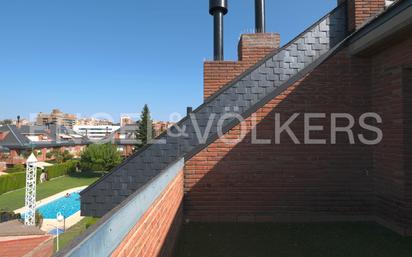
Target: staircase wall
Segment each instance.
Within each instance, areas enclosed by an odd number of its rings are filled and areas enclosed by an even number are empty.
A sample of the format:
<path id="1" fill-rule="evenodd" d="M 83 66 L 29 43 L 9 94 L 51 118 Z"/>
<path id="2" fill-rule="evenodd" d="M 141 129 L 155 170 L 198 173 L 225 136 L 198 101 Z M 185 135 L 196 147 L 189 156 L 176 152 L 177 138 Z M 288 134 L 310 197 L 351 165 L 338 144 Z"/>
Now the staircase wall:
<path id="1" fill-rule="evenodd" d="M 217 140 L 185 163 L 185 214 L 188 219 L 195 221 L 214 221 L 247 222 L 361 220 L 368 220 L 373 216 L 374 194 L 372 160 L 372 148 L 358 143 L 351 145 L 345 133 L 337 135 L 337 144 L 331 145 L 330 120 L 331 113 L 349 113 L 357 119 L 364 112 L 368 111 L 369 101 L 369 60 L 351 57 L 345 48 L 321 65 L 312 72 L 266 104 L 243 122 L 230 130 L 224 137 Z M 313 124 L 325 126 L 323 132 L 314 132 L 312 137 L 326 140 L 327 145 L 304 145 L 304 113 L 325 113 L 327 118 L 314 120 Z M 302 113 L 291 126 L 301 144 L 296 145 L 285 131 L 280 138 L 280 144 L 275 143 L 275 115 L 280 114 L 282 124 L 295 113 Z M 252 127 L 256 127 L 257 139 L 271 139 L 271 144 L 252 144 Z M 353 132 L 355 136 L 365 132 L 359 126 L 355 126 Z M 226 143 L 227 139 L 239 139 L 238 143 Z M 242 139 L 242 126 L 247 131 L 246 136 Z M 341 126 L 346 125 L 344 120 Z"/>

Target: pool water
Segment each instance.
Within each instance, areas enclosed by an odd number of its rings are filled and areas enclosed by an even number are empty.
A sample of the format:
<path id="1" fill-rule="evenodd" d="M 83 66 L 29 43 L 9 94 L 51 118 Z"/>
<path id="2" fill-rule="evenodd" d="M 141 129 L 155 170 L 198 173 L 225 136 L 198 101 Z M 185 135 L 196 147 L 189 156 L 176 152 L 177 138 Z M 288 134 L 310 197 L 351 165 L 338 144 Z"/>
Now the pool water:
<path id="1" fill-rule="evenodd" d="M 45 220 L 46 219 L 56 219 L 56 216 L 59 211 L 65 218 L 67 218 L 79 211 L 80 211 L 80 196 L 78 192 L 73 192 L 67 197 L 65 196 L 61 198 L 55 200 L 38 208 L 37 211 L 39 211 Z"/>

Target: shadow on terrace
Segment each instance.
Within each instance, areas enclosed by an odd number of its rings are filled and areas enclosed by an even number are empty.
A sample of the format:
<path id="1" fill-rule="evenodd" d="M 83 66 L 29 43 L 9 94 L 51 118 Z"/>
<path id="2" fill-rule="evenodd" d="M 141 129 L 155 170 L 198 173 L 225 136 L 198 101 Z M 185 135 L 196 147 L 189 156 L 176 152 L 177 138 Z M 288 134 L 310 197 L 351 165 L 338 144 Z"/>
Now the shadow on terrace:
<path id="1" fill-rule="evenodd" d="M 362 145 L 355 136 L 361 134 L 370 139 L 376 138 L 356 124 L 353 129 L 356 144 L 350 145 L 347 133 L 337 133 L 337 145 L 330 144 L 331 113 L 350 113 L 357 120 L 361 114 L 371 109 L 370 82 L 365 78 L 368 71 L 368 60 L 363 59 L 347 58 L 347 52 L 343 51 L 328 60 L 295 86 L 269 102 L 257 114 L 257 139 L 271 139 L 272 144 L 254 145 L 250 143 L 253 134 L 247 134 L 241 142 L 235 145 L 226 145 L 221 138 L 186 162 L 185 169 L 184 225 L 175 254 L 176 257 L 203 256 L 234 256 L 327 257 L 410 256 L 412 249 L 412 238 L 403 237 L 375 223 L 376 217 L 386 217 L 388 223 L 406 226 L 380 212 L 377 199 L 383 193 L 375 190 L 381 187 L 374 171 L 373 153 L 383 149 Z M 311 119 L 311 125 L 324 127 L 323 132 L 312 132 L 310 138 L 315 139 L 326 139 L 327 145 L 304 145 L 304 122 L 303 113 L 324 113 L 327 109 L 326 119 Z M 290 126 L 301 144 L 296 145 L 285 131 L 281 136 L 279 144 L 275 144 L 274 126 L 276 113 L 280 113 L 282 124 L 295 113 L 302 113 Z M 389 113 L 381 111 L 380 115 L 388 122 L 380 127 L 388 133 L 393 128 Z M 239 138 L 241 126 L 236 126 L 227 134 L 227 138 Z M 347 120 L 338 120 L 338 127 L 347 126 Z M 342 68 L 342 62 L 348 67 L 360 67 L 355 71 L 350 68 Z M 381 144 L 392 144 L 387 139 Z M 247 119 L 245 124 L 251 125 L 251 120 Z"/>

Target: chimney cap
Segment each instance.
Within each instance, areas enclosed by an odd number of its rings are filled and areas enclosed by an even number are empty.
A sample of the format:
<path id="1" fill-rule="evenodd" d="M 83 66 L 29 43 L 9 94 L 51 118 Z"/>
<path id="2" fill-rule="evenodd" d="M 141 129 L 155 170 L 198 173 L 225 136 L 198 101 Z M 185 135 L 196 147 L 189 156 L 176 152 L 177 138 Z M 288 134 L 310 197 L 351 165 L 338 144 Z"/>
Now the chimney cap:
<path id="1" fill-rule="evenodd" d="M 227 0 L 210 0 L 209 3 L 209 13 L 212 15 L 214 15 L 215 11 L 222 11 L 224 15 L 227 14 L 228 10 L 228 4 Z"/>

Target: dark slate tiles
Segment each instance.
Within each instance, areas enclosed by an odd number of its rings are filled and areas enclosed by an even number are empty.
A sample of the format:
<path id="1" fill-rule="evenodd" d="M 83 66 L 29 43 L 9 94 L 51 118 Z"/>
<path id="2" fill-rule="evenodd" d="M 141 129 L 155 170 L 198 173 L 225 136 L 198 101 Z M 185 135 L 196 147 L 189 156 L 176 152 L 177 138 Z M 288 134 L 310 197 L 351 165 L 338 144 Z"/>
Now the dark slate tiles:
<path id="1" fill-rule="evenodd" d="M 229 111 L 240 114 L 245 113 L 254 108 L 256 104 L 320 57 L 325 54 L 334 46 L 346 37 L 345 16 L 344 6 L 336 9 L 311 27 L 307 31 L 249 72 L 244 75 L 228 87 L 223 89 L 202 106 L 193 112 L 192 119 L 186 118 L 177 125 L 181 128 L 185 128 L 186 136 L 175 137 L 170 134 L 179 133 L 176 127 L 169 129 L 171 133 L 163 135 L 160 139 L 164 140 L 166 144 L 153 144 L 124 163 L 82 193 L 82 215 L 89 216 L 102 216 L 139 188 L 156 176 L 164 169 L 180 158 L 193 154 L 202 146 L 207 145 L 208 141 L 217 135 L 217 122 Z M 207 143 L 199 142 L 194 125 L 197 123 L 201 134 L 210 129 L 209 138 L 206 138 Z M 224 119 L 224 124 L 231 124 L 235 122 L 235 118 Z M 210 122 L 211 114 L 215 118 Z"/>

